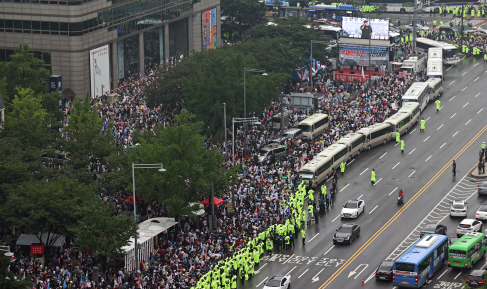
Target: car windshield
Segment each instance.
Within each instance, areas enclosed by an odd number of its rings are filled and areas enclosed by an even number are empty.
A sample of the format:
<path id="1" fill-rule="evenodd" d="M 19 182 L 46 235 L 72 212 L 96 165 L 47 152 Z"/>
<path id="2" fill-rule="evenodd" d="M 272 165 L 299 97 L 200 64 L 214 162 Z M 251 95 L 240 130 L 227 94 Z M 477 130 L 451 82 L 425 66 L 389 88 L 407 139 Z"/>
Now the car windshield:
<path id="1" fill-rule="evenodd" d="M 298 128 L 302 130 L 304 132 L 311 132 L 311 126 L 304 124 L 300 124 L 302 125 L 298 125 Z"/>
<path id="2" fill-rule="evenodd" d="M 482 273 L 477 274 L 479 275 L 474 275 L 474 273 L 472 273 L 469 277 L 468 279 L 472 281 L 482 281 Z"/>
<path id="3" fill-rule="evenodd" d="M 478 211 L 487 212 L 487 205 L 482 205 L 479 209 Z"/>
<path id="4" fill-rule="evenodd" d="M 396 271 L 401 271 L 414 272 L 415 270 L 415 265 L 413 264 L 401 263 L 397 263 L 396 261 L 396 268 L 395 266 Z"/>
<path id="5" fill-rule="evenodd" d="M 459 227 L 462 228 L 470 228 L 471 226 L 471 224 L 460 224 Z"/>
<path id="6" fill-rule="evenodd" d="M 259 152 L 259 156 L 267 156 L 267 155 L 269 152 L 269 150 L 260 150 Z"/>
<path id="7" fill-rule="evenodd" d="M 358 203 L 354 202 L 348 202 L 345 204 L 345 208 L 358 208 Z"/>
<path id="8" fill-rule="evenodd" d="M 266 286 L 269 287 L 279 287 L 280 285 L 280 281 L 278 280 L 271 280 L 267 282 Z"/>
<path id="9" fill-rule="evenodd" d="M 392 269 L 392 265 L 390 264 L 381 264 L 379 268 L 380 271 L 390 271 Z"/>
<path id="10" fill-rule="evenodd" d="M 464 207 L 465 206 L 461 203 L 456 203 L 454 204 L 453 205 L 453 209 L 463 209 Z"/>
<path id="11" fill-rule="evenodd" d="M 299 176 L 303 179 L 309 180 L 313 179 L 313 174 L 311 173 L 300 173 Z"/>
<path id="12" fill-rule="evenodd" d="M 346 227 L 342 227 L 339 229 L 338 230 L 339 233 L 351 233 L 352 231 L 352 227 L 348 227 L 348 226 Z"/>

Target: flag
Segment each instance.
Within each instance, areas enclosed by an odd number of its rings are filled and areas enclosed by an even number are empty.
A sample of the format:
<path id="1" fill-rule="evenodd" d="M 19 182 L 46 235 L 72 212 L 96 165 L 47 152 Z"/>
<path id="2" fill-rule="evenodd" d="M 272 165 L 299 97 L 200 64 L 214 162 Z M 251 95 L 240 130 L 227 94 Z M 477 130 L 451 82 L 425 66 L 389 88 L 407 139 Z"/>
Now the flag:
<path id="1" fill-rule="evenodd" d="M 65 280 L 63 284 L 63 289 L 67 287 L 66 282 Z"/>
<path id="2" fill-rule="evenodd" d="M 301 68 L 301 83 L 303 80 L 303 68 Z"/>
<path id="3" fill-rule="evenodd" d="M 84 283 L 83 282 L 83 277 L 81 275 L 80 284 Z"/>
<path id="4" fill-rule="evenodd" d="M 365 79 L 365 76 L 363 66 L 362 67 L 362 78 Z"/>
<path id="5" fill-rule="evenodd" d="M 287 206 L 285 211 L 287 219 L 289 216 L 289 206 Z"/>
<path id="6" fill-rule="evenodd" d="M 257 218 L 258 218 L 258 216 L 257 207 L 254 212 L 254 217 Z"/>
<path id="7" fill-rule="evenodd" d="M 315 72 L 317 72 L 318 68 L 318 63 L 315 59 Z"/>
<path id="8" fill-rule="evenodd" d="M 108 120 L 106 119 L 105 118 L 104 127 L 103 131 L 105 131 L 107 127 L 108 123 Z"/>
<path id="9" fill-rule="evenodd" d="M 309 70 L 309 79 L 311 79 L 312 75 L 312 66 L 310 63 Z"/>

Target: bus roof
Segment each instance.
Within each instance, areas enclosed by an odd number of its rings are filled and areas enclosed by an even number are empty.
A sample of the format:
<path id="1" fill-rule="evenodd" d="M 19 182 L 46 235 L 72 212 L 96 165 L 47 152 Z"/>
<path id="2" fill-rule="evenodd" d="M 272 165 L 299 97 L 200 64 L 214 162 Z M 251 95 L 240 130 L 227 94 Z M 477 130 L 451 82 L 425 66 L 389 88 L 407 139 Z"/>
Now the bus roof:
<path id="1" fill-rule="evenodd" d="M 321 114 L 317 113 L 312 115 L 298 123 L 298 125 L 311 125 L 320 120 L 328 117 L 328 115 L 326 114 Z"/>
<path id="2" fill-rule="evenodd" d="M 340 32 L 342 29 L 339 27 L 337 27 L 329 25 L 319 25 L 317 28 L 318 30 L 323 31 L 331 31 Z"/>
<path id="3" fill-rule="evenodd" d="M 325 163 L 330 160 L 330 157 L 316 156 L 316 157 L 311 160 L 311 161 L 307 163 L 301 168 L 299 172 L 311 172 L 313 173 Z"/>
<path id="4" fill-rule="evenodd" d="M 418 241 L 402 255 L 395 262 L 403 263 L 418 264 L 422 262 L 424 258 L 428 256 L 441 244 L 449 238 L 444 235 L 432 234 L 428 234 Z"/>
<path id="5" fill-rule="evenodd" d="M 412 113 L 415 109 L 419 107 L 421 105 L 417 102 L 405 102 L 407 103 L 403 103 L 402 106 L 398 111 L 398 113 Z"/>
<path id="6" fill-rule="evenodd" d="M 418 98 L 418 97 L 424 90 L 424 89 L 428 88 L 429 84 L 425 82 L 414 82 L 403 96 L 402 99 Z"/>
<path id="7" fill-rule="evenodd" d="M 385 123 L 378 123 L 371 125 L 367 127 L 362 128 L 356 132 L 359 133 L 364 134 L 376 129 L 381 129 L 386 127 L 390 127 L 390 125 Z"/>
<path id="8" fill-rule="evenodd" d="M 446 49 L 457 49 L 456 47 L 450 44 L 443 42 L 441 42 L 426 38 L 422 37 L 418 37 L 420 38 L 415 39 L 419 42 L 430 45 L 436 47 Z"/>
<path id="9" fill-rule="evenodd" d="M 345 148 L 347 148 L 347 146 L 343 144 L 336 143 L 326 148 L 321 152 L 317 155 L 319 156 L 324 157 L 330 157 L 334 155 L 338 152 Z"/>
<path id="10" fill-rule="evenodd" d="M 309 6 L 309 8 L 313 9 L 327 9 L 338 10 L 355 11 L 359 11 L 359 8 L 357 7 L 353 7 L 353 5 L 343 4 L 342 4 L 337 7 L 334 5 L 313 5 Z"/>
<path id="11" fill-rule="evenodd" d="M 464 235 L 449 247 L 449 249 L 459 250 L 466 251 L 472 247 L 473 245 L 482 240 L 485 236 L 483 233 L 475 232 L 470 232 Z"/>
<path id="12" fill-rule="evenodd" d="M 442 81 L 440 78 L 430 78 L 425 81 L 425 82 L 429 84 L 430 87 L 433 87 L 438 83 Z"/>

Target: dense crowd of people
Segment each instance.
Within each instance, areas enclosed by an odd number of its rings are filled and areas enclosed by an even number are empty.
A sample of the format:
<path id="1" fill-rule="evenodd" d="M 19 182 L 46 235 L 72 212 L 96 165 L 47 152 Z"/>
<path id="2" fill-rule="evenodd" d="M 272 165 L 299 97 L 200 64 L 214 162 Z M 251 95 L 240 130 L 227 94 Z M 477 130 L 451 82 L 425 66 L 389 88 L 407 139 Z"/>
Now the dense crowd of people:
<path id="1" fill-rule="evenodd" d="M 310 140 L 295 142 L 288 140 L 284 143 L 287 157 L 276 159 L 269 158 L 260 163 L 253 157 L 263 146 L 279 136 L 279 132 L 273 129 L 271 118 L 281 111 L 280 103 L 273 102 L 260 113 L 252 112 L 248 115 L 259 117 L 259 122 L 255 124 L 248 123 L 246 131 L 247 141 L 244 140 L 244 123 L 236 129 L 236 145 L 235 156 L 231 151 L 231 141 L 225 144 L 214 142 L 209 138 L 205 146 L 221 150 L 225 157 L 224 166 L 232 167 L 234 157 L 236 165 L 242 165 L 242 173 L 227 191 L 224 204 L 215 208 L 217 227 L 210 232 L 208 225 L 208 215 L 201 215 L 197 220 L 186 218 L 162 234 L 158 245 L 147 260 L 140 260 L 142 288 L 203 288 L 209 284 L 214 288 L 232 288 L 236 279 L 244 281 L 249 279 L 262 253 L 281 247 L 278 239 L 292 234 L 293 244 L 301 228 L 303 198 L 308 192 L 299 184 L 298 173 L 300 168 L 322 150 L 347 134 L 388 118 L 401 106 L 401 96 L 414 81 L 424 81 L 426 76 L 422 73 L 400 77 L 394 73 L 386 74 L 373 80 L 371 89 L 364 83 L 348 83 L 330 80 L 331 74 L 325 69 L 315 74 L 313 87 L 319 99 L 313 113 L 323 113 L 329 115 L 329 126 L 321 136 Z M 128 271 L 116 260 L 92 257 L 89 252 L 76 252 L 75 243 L 68 238 L 64 247 L 57 249 L 43 265 L 37 260 L 32 260 L 27 251 L 17 251 L 10 269 L 21 278 L 31 277 L 36 288 L 133 288 L 139 281 L 134 271 Z M 153 72 L 149 67 L 144 77 L 130 77 L 111 93 L 116 93 L 121 99 L 112 103 L 104 102 L 104 98 L 93 99 L 91 103 L 105 123 L 113 123 L 112 132 L 115 145 L 122 148 L 134 145 L 133 136 L 134 131 L 150 131 L 157 125 L 173 125 L 171 119 L 183 106 L 179 104 L 169 111 L 162 107 L 148 107 L 145 100 L 144 89 L 155 81 Z M 131 215 L 133 204 L 125 203 L 125 194 L 102 191 L 99 196 L 106 202 L 116 202 L 118 215 Z M 153 200 L 139 205 L 140 221 L 153 217 L 167 216 L 165 208 Z M 289 122 L 284 129 L 295 126 L 308 115 L 305 110 L 290 108 L 288 99 L 283 109 L 289 113 Z M 287 87 L 292 91 L 308 91 L 308 82 L 288 82 Z M 105 164 L 99 164 L 97 170 L 101 173 L 106 170 Z M 406 42 L 402 47 L 406 52 L 411 48 Z M 96 287 L 94 280 L 97 273 L 99 277 L 99 283 Z M 227 131 L 228 139 L 232 139 L 231 128 Z M 9 236 L 11 232 L 5 231 L 0 236 Z M 289 200 L 298 205 L 289 207 Z M 233 205 L 231 211 L 227 206 L 228 202 Z M 245 264 L 241 269 L 235 264 Z M 70 104 L 65 112 L 69 114 Z"/>

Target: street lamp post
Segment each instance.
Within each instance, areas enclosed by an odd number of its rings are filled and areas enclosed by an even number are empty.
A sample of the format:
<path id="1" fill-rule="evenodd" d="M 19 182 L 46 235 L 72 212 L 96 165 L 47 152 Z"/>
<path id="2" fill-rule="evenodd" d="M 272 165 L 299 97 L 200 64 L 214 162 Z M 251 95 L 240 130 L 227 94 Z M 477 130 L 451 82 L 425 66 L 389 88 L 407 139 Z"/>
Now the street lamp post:
<path id="1" fill-rule="evenodd" d="M 244 118 L 246 118 L 247 117 L 246 112 L 246 72 L 253 72 L 262 73 L 263 76 L 267 76 L 267 74 L 265 70 L 255 69 L 249 68 L 245 68 L 244 66 Z M 244 126 L 244 149 L 246 146 L 246 142 L 247 138 L 246 131 L 246 126 Z"/>
<path id="2" fill-rule="evenodd" d="M 10 247 L 8 246 L 0 246 L 0 251 L 5 251 L 4 255 L 9 258 L 13 256 L 14 255 L 11 251 L 10 253 Z M 8 271 L 10 272 L 10 264 L 8 267 Z"/>
<path id="3" fill-rule="evenodd" d="M 313 43 L 321 44 L 326 43 L 328 43 L 328 41 L 311 40 L 311 51 L 310 56 L 311 60 L 309 61 L 311 62 L 310 66 L 310 91 L 311 95 L 313 92 L 313 88 L 312 73 L 312 68 L 311 66 L 313 65 L 312 60 L 313 62 L 313 53 L 312 46 L 313 48 Z M 338 59 L 337 60 L 338 62 Z"/>
<path id="4" fill-rule="evenodd" d="M 233 156 L 232 166 L 235 166 L 235 131 L 235 123 L 244 122 L 257 122 L 258 119 L 255 117 L 251 117 L 253 118 L 232 118 L 232 158 Z M 244 141 L 245 143 L 245 138 Z M 281 116 L 282 118 L 282 115 Z"/>
<path id="5" fill-rule="evenodd" d="M 133 192 L 134 214 L 134 220 L 137 224 L 137 212 L 136 203 L 135 184 L 135 169 L 158 169 L 159 172 L 164 172 L 166 171 L 163 167 L 162 163 L 156 164 L 136 164 L 132 163 L 132 168 L 133 188 Z M 140 271 L 138 259 L 137 237 L 138 233 L 136 231 L 135 236 L 135 244 L 134 248 L 135 252 L 135 260 L 137 272 L 138 282 L 140 282 Z M 139 288 L 139 285 L 137 285 L 137 288 Z"/>

